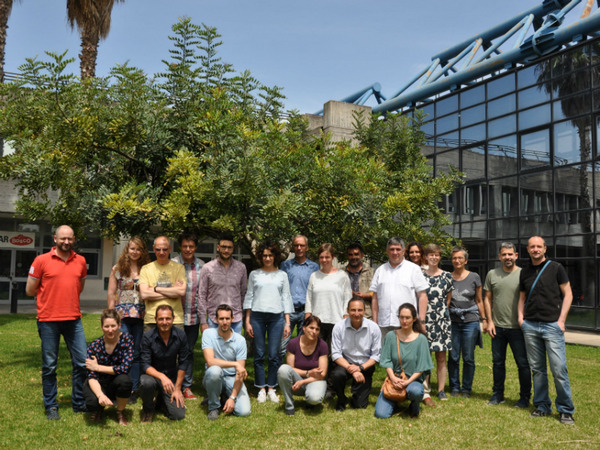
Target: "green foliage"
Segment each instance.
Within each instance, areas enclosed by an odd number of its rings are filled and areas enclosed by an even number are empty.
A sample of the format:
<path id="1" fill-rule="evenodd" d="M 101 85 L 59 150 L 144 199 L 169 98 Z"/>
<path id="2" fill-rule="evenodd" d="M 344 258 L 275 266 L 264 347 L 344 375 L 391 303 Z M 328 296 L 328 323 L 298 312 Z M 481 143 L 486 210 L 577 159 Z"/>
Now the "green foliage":
<path id="1" fill-rule="evenodd" d="M 173 26 L 171 58 L 164 60 L 164 71 L 153 78 L 128 65 L 117 65 L 106 79 L 91 78 L 82 82 L 66 71 L 73 61 L 64 54 L 47 53 L 47 60 L 28 59 L 21 68 L 23 80 L 1 86 L 4 109 L 0 118 L 0 135 L 13 144 L 15 153 L 0 160 L 1 176 L 17 180 L 20 196 L 17 210 L 31 220 L 49 217 L 53 223 L 72 223 L 80 235 L 87 229 L 100 229 L 104 236 L 118 239 L 121 234 L 149 234 L 153 226 L 160 225 L 163 231 L 173 235 L 186 228 L 211 237 L 229 229 L 249 251 L 255 241 L 271 238 L 286 241 L 295 233 L 305 233 L 314 243 L 329 242 L 342 249 L 351 241 L 361 241 L 370 256 L 383 258 L 384 243 L 391 234 L 444 244 L 451 239 L 442 231 L 447 220 L 436 205 L 442 195 L 450 193 L 460 177 L 454 172 L 434 178 L 420 149 L 424 141 L 418 123 L 394 114 L 382 120 L 356 116 L 356 146 L 346 142 L 332 142 L 328 136 L 309 137 L 306 119 L 292 112 L 284 119 L 282 89 L 264 86 L 248 72 L 235 73 L 231 65 L 222 62 L 216 53 L 221 41 L 216 29 L 182 20 Z"/>

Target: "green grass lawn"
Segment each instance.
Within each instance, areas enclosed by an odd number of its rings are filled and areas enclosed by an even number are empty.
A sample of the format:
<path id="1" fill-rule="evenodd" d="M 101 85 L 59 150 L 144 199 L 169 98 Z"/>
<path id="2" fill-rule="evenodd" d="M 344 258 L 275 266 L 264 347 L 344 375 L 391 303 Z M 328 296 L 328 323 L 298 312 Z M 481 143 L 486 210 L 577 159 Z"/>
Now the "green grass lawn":
<path id="1" fill-rule="evenodd" d="M 498 406 L 488 406 L 492 383 L 490 340 L 486 334 L 484 341 L 485 348 L 476 350 L 476 371 L 472 398 L 452 398 L 433 409 L 424 407 L 420 419 L 412 420 L 404 413 L 387 420 L 374 419 L 374 404 L 384 377 L 383 369 L 377 369 L 369 405 L 366 410 L 348 410 L 336 413 L 333 402 L 315 410 L 306 410 L 300 397 L 296 402 L 296 416 L 284 416 L 282 405 L 256 404 L 251 360 L 247 364 L 250 374 L 248 386 L 252 396 L 252 414 L 246 418 L 222 416 L 216 421 L 209 422 L 200 401 L 188 401 L 186 419 L 180 422 L 171 422 L 159 413 L 152 424 L 141 425 L 140 417 L 141 402 L 127 408 L 132 412 L 131 425 L 122 428 L 116 424 L 114 409 L 108 410 L 103 424 L 90 424 L 87 415 L 73 414 L 71 408 L 70 358 L 63 342 L 61 348 L 58 375 L 58 386 L 61 421 L 46 421 L 42 400 L 40 344 L 34 315 L 0 315 L 0 448 L 151 448 L 161 447 L 178 448 L 341 448 L 460 448 L 465 447 L 600 448 L 600 348 L 567 345 L 567 356 L 575 406 L 576 425 L 572 427 L 561 425 L 556 416 L 530 419 L 529 412 L 512 407 L 518 397 L 518 383 L 514 361 L 508 361 L 506 403 Z M 101 335 L 98 315 L 87 315 L 82 319 L 88 342 Z M 203 362 L 199 343 L 196 350 L 194 393 L 202 394 Z M 555 395 L 551 381 L 551 399 Z"/>

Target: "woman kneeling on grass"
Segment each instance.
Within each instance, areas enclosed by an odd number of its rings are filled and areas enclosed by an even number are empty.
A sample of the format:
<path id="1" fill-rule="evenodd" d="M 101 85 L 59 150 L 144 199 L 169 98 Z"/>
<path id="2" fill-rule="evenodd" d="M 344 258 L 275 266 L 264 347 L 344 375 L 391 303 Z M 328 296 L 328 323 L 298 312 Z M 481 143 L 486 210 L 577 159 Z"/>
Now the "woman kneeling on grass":
<path id="1" fill-rule="evenodd" d="M 124 411 L 132 389 L 132 380 L 128 373 L 132 365 L 134 344 L 131 334 L 120 332 L 121 320 L 119 313 L 112 309 L 105 309 L 101 315 L 101 325 L 103 332 L 103 336 L 91 342 L 87 351 L 86 367 L 88 371 L 88 378 L 84 384 L 83 391 L 88 412 L 92 412 L 92 421 L 97 423 L 101 421 L 104 407 L 114 405 L 113 401 L 116 400 L 116 412 L 119 425 L 128 425 Z"/>
<path id="2" fill-rule="evenodd" d="M 294 393 L 305 395 L 306 402 L 310 405 L 317 405 L 323 402 L 327 387 L 325 379 L 327 373 L 329 349 L 326 342 L 319 337 L 321 321 L 318 317 L 311 315 L 304 320 L 302 335 L 293 339 L 288 343 L 287 350 L 286 364 L 282 365 L 278 371 L 278 381 L 285 400 L 285 413 L 293 416 L 295 412 L 293 398 Z"/>
<path id="3" fill-rule="evenodd" d="M 417 418 L 420 412 L 420 403 L 423 399 L 424 391 L 423 385 L 424 377 L 423 373 L 433 368 L 427 339 L 421 332 L 421 325 L 418 319 L 415 307 L 411 304 L 405 302 L 399 309 L 400 330 L 391 331 L 386 335 L 381 352 L 380 366 L 386 369 L 387 375 L 396 386 L 406 388 L 407 394 L 407 400 L 411 401 L 408 411 L 411 418 Z M 397 406 L 397 402 L 386 399 L 381 391 L 375 406 L 375 417 L 380 418 L 390 418 Z M 405 372 L 407 380 L 403 380 L 395 375 L 401 373 L 402 368 Z M 398 342 L 400 347 L 401 365 L 398 356 Z"/>

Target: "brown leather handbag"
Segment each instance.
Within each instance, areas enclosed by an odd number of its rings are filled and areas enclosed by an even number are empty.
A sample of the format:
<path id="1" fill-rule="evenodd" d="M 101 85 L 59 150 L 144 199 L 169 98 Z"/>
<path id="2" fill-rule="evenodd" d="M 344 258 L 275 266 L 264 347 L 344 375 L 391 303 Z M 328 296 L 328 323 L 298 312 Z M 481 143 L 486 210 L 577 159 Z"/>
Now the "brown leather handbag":
<path id="1" fill-rule="evenodd" d="M 391 401 L 398 402 L 402 402 L 406 400 L 407 396 L 406 388 L 400 388 L 396 387 L 389 377 L 390 376 L 386 376 L 384 383 L 382 387 L 383 396 L 387 399 Z M 395 332 L 397 339 L 397 347 L 398 357 L 401 369 L 401 372 L 398 374 L 395 373 L 396 377 L 406 381 L 408 379 L 402 367 L 402 363 L 399 342 L 400 340 L 398 331 Z"/>

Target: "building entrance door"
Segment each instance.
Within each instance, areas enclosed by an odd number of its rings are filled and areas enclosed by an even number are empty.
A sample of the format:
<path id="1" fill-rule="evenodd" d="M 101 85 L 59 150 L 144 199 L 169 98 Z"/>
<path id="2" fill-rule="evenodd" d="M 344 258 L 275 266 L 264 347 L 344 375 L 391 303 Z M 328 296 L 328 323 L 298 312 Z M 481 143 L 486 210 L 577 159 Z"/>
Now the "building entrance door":
<path id="1" fill-rule="evenodd" d="M 25 289 L 29 269 L 33 261 L 37 255 L 37 251 L 33 250 L 4 249 L 0 249 L 0 300 L 9 300 L 16 295 L 18 299 L 30 299 L 33 297 L 26 296 Z"/>

